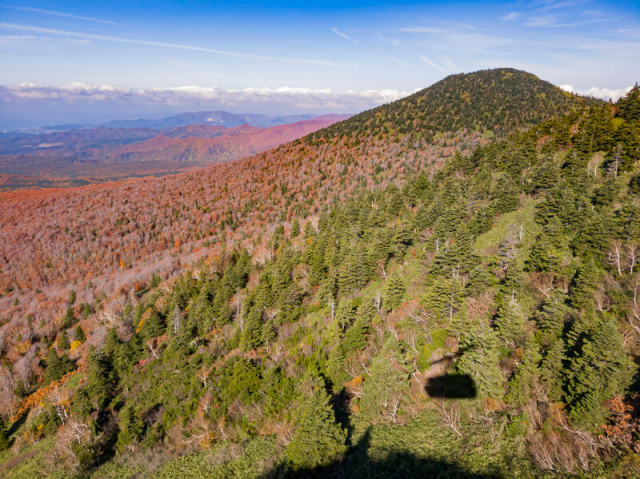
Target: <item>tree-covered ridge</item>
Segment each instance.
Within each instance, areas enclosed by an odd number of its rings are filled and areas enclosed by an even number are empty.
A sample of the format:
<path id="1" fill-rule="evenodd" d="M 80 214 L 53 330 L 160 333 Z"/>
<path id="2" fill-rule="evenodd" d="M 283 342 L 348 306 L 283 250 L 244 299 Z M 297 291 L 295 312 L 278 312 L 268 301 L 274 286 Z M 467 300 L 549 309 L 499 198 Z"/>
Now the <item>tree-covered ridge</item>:
<path id="1" fill-rule="evenodd" d="M 640 319 L 638 259 L 640 255 L 640 122 L 636 115 L 640 101 L 636 90 L 617 106 L 593 106 L 461 155 L 437 171 L 418 173 L 403 185 L 362 192 L 353 199 L 325 209 L 317 221 L 300 219 L 254 239 L 250 247 L 214 257 L 169 282 L 156 277 L 142 288 L 121 295 L 121 309 L 106 311 L 99 302 L 77 308 L 73 294 L 62 333 L 31 337 L 44 382 L 18 374 L 13 378 L 29 414 L 23 424 L 14 416 L 6 434 L 18 450 L 42 439 L 67 467 L 85 474 L 115 454 L 123 476 L 151 446 L 165 451 L 229 450 L 224 468 L 241 467 L 244 456 L 233 453 L 235 446 L 263 463 L 258 474 L 295 476 L 318 466 L 326 475 L 346 474 L 356 463 L 361 477 L 384 477 L 387 466 L 407 473 L 428 459 L 435 471 L 493 476 L 580 474 L 602 477 L 638 474 L 637 369 Z M 410 456 L 387 457 L 388 463 L 360 458 L 395 430 L 407 436 L 404 444 L 396 437 L 391 443 Z M 97 346 L 86 359 L 75 354 L 84 337 Z M 41 463 L 52 472 L 61 465 Z M 215 464 L 198 466 L 216 472 Z"/>
<path id="2" fill-rule="evenodd" d="M 429 87 L 398 101 L 378 107 L 310 135 L 310 140 L 329 139 L 343 135 L 356 136 L 372 133 L 381 136 L 408 135 L 414 138 L 434 138 L 438 133 L 463 131 L 476 132 L 503 137 L 513 131 L 530 127 L 555 115 L 565 114 L 583 105 L 598 103 L 597 100 L 583 98 L 570 94 L 530 73 L 508 68 L 500 68 L 464 74 L 451 75 Z"/>

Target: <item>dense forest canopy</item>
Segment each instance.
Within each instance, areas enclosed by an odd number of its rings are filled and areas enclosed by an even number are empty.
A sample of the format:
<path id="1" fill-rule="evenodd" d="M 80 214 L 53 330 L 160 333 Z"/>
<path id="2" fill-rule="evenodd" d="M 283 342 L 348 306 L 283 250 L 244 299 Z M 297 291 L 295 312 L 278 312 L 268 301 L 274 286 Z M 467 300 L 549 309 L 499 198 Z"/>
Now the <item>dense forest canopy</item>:
<path id="1" fill-rule="evenodd" d="M 0 471 L 9 477 L 28 477 L 36 471 L 52 476 L 135 477 L 293 477 L 315 475 L 330 477 L 523 477 L 564 475 L 628 477 L 639 474 L 638 369 L 640 320 L 640 91 L 637 87 L 617 103 L 554 107 L 552 119 L 535 121 L 523 110 L 528 129 L 466 148 L 452 148 L 448 161 L 420 163 L 425 143 L 414 144 L 415 168 L 377 182 L 354 181 L 366 175 L 361 166 L 345 179 L 327 204 L 286 209 L 275 228 L 254 228 L 242 243 L 224 234 L 225 244 L 190 267 L 176 267 L 173 276 L 153 275 L 128 288 L 86 302 L 86 292 L 71 286 L 56 327 L 33 317 L 3 325 L 1 401 L 7 406 L 0 434 Z M 328 164 L 360 141 L 358 122 L 366 123 L 367 113 L 343 123 L 343 137 L 337 136 L 337 127 L 276 151 L 307 152 L 313 149 Z M 400 139 L 387 155 L 408 154 L 410 147 Z M 480 74 L 478 81 L 497 75 L 496 83 L 512 70 L 499 70 Z M 383 139 L 368 137 L 367 144 L 380 146 Z M 280 181 L 273 190 L 287 197 Z M 331 141 L 345 149 L 328 150 Z"/>

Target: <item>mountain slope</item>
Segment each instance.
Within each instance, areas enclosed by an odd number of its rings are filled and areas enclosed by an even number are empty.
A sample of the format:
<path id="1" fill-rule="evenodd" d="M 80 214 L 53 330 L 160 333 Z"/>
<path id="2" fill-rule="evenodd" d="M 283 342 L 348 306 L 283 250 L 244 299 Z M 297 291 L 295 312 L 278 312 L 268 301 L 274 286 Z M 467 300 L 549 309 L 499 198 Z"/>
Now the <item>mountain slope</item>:
<path id="1" fill-rule="evenodd" d="M 146 180 L 138 183 L 33 195 L 29 193 L 6 194 L 1 201 L 7 206 L 0 211 L 0 218 L 4 224 L 15 224 L 17 228 L 3 228 L 0 237 L 12 250 L 1 263 L 0 284 L 3 288 L 39 288 L 73 278 L 80 281 L 88 271 L 92 276 L 117 273 L 123 264 L 129 267 L 146 264 L 149 269 L 154 260 L 183 245 L 200 249 L 205 238 L 208 244 L 241 239 L 262 229 L 264 225 L 315 214 L 326 204 L 348 197 L 359 188 L 384 188 L 392 182 L 401 182 L 413 172 L 427 169 L 438 170 L 458 152 L 468 152 L 483 141 L 479 132 L 445 132 L 432 139 L 419 133 L 403 134 L 385 126 L 386 131 L 360 128 L 368 124 L 377 110 L 371 110 L 315 134 L 250 158 L 176 178 Z M 436 115 L 414 102 L 411 108 L 401 100 L 378 111 L 402 107 L 412 123 L 427 114 Z M 487 76 L 487 71 L 463 76 L 453 76 L 457 85 L 469 89 Z M 87 268 L 69 264 L 67 256 L 49 250 L 54 246 L 63 248 Z M 537 89 L 526 89 L 518 94 L 529 99 L 525 104 L 535 103 Z M 581 98 L 564 95 L 566 110 L 581 102 Z M 43 270 L 37 258 L 48 258 L 52 267 Z M 511 81 L 503 69 L 490 74 Z M 485 94 L 482 100 L 492 104 L 499 101 Z M 444 121 L 446 114 L 440 108 L 435 118 Z M 502 97 L 501 89 L 497 87 L 487 91 Z M 51 230 L 47 237 L 37 232 Z M 26 237 L 33 238 L 27 245 L 22 239 Z M 522 112 L 529 118 L 534 113 Z M 522 71 L 519 76 L 531 77 Z M 470 105 L 470 115 L 476 109 Z M 337 131 L 345 131 L 337 138 Z"/>
<path id="2" fill-rule="evenodd" d="M 128 184 L 103 201 L 95 187 L 85 190 L 120 213 L 115 223 L 90 234 L 104 240 L 106 254 L 127 253 L 117 242 L 131 231 L 167 235 L 171 218 L 184 229 L 207 224 L 210 194 L 225 194 L 244 208 L 222 218 L 225 245 L 205 244 L 200 262 L 187 267 L 177 262 L 198 259 L 197 251 L 174 249 L 165 266 L 139 275 L 125 270 L 114 284 L 97 274 L 58 294 L 59 302 L 28 316 L 15 314 L 2 328 L 6 371 L 0 384 L 0 398 L 12 414 L 0 445 L 14 441 L 15 455 L 5 452 L 0 458 L 3 473 L 111 477 L 145 474 L 149 477 L 401 477 L 636 477 L 640 426 L 634 394 L 638 392 L 638 257 L 640 253 L 640 92 L 636 89 L 617 106 L 599 105 L 553 119 L 503 140 L 484 143 L 468 154 L 453 153 L 440 165 L 427 165 L 398 187 L 394 180 L 353 191 L 341 181 L 355 159 L 341 156 L 336 183 L 328 173 L 317 182 L 342 201 L 318 206 L 318 215 L 293 215 L 290 221 L 257 225 L 256 220 L 289 214 L 303 195 L 285 189 L 300 180 L 288 164 L 302 168 L 311 157 L 304 145 L 278 164 L 265 193 L 287 201 L 274 212 L 232 174 L 252 165 L 255 181 L 268 181 L 257 172 L 287 147 L 253 159 L 181 177 L 175 190 L 166 181 Z M 50 242 L 55 234 L 85 235 L 81 224 L 54 223 L 60 219 L 48 192 L 32 198 L 54 220 L 44 233 Z M 95 213 L 86 197 L 68 191 L 62 203 L 76 214 Z M 388 162 L 405 151 L 375 143 L 367 153 Z M 3 299 L 1 311 L 16 312 L 27 296 L 15 293 Z M 197 217 L 189 218 L 186 186 L 195 186 Z M 344 153 L 316 144 L 322 158 Z M 223 173 L 221 191 L 205 188 Z M 43 319 L 58 307 L 59 325 Z M 150 224 L 136 211 L 144 200 Z M 137 248 L 147 247 L 146 237 L 138 235 Z M 68 263 L 80 259 L 65 248 Z"/>

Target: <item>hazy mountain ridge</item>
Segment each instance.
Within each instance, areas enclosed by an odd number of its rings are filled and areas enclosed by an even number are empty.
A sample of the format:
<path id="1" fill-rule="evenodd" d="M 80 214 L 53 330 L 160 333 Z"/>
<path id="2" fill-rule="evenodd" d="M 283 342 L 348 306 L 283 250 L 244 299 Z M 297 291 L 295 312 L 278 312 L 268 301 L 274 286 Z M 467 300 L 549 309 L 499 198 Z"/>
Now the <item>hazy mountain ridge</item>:
<path id="1" fill-rule="evenodd" d="M 189 125 L 204 124 L 215 126 L 236 127 L 246 123 L 252 126 L 263 128 L 312 119 L 322 115 L 305 114 L 274 117 L 262 114 L 235 114 L 224 111 L 211 111 L 188 112 L 157 119 L 113 120 L 99 125 L 89 124 L 67 124 L 48 126 L 43 127 L 43 130 L 96 129 L 96 127 L 111 128 L 134 128 L 171 129 Z"/>
<path id="2" fill-rule="evenodd" d="M 192 167 L 233 160 L 254 154 L 300 137 L 338 121 L 346 119 L 350 115 L 324 115 L 312 120 L 306 120 L 264 128 L 255 127 L 245 123 L 235 127 L 200 125 L 189 125 L 167 130 L 160 130 L 148 128 L 105 128 L 67 131 L 0 139 L 0 174 L 30 176 L 37 182 L 49 181 L 53 184 L 60 185 L 68 178 L 79 180 L 96 180 L 130 176 L 173 173 Z M 17 177 L 14 183 L 7 177 L 4 188 L 20 187 L 22 179 Z"/>

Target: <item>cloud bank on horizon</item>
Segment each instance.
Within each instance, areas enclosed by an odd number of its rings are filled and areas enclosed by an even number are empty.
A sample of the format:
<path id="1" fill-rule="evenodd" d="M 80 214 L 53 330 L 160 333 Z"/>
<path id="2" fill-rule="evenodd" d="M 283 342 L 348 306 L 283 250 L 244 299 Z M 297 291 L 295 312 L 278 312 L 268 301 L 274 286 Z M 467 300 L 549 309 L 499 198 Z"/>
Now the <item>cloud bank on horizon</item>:
<path id="1" fill-rule="evenodd" d="M 467 0 L 461 2 L 400 0 L 385 6 L 361 0 L 311 0 L 307 2 L 242 0 L 231 5 L 186 2 L 157 6 L 156 2 L 112 0 L 107 4 L 52 0 L 30 0 L 0 5 L 0 95 L 0 129 L 29 128 L 52 123 L 105 121 L 111 119 L 170 114 L 197 109 L 227 109 L 231 111 L 279 114 L 345 112 L 353 113 L 388 102 L 430 85 L 449 74 L 498 67 L 511 67 L 529 71 L 571 92 L 616 100 L 640 79 L 640 6 L 636 0 L 536 0 L 507 3 L 494 0 L 480 4 Z M 281 85 L 299 85 L 305 88 L 285 87 Z M 212 85 L 216 87 L 175 85 Z"/>

